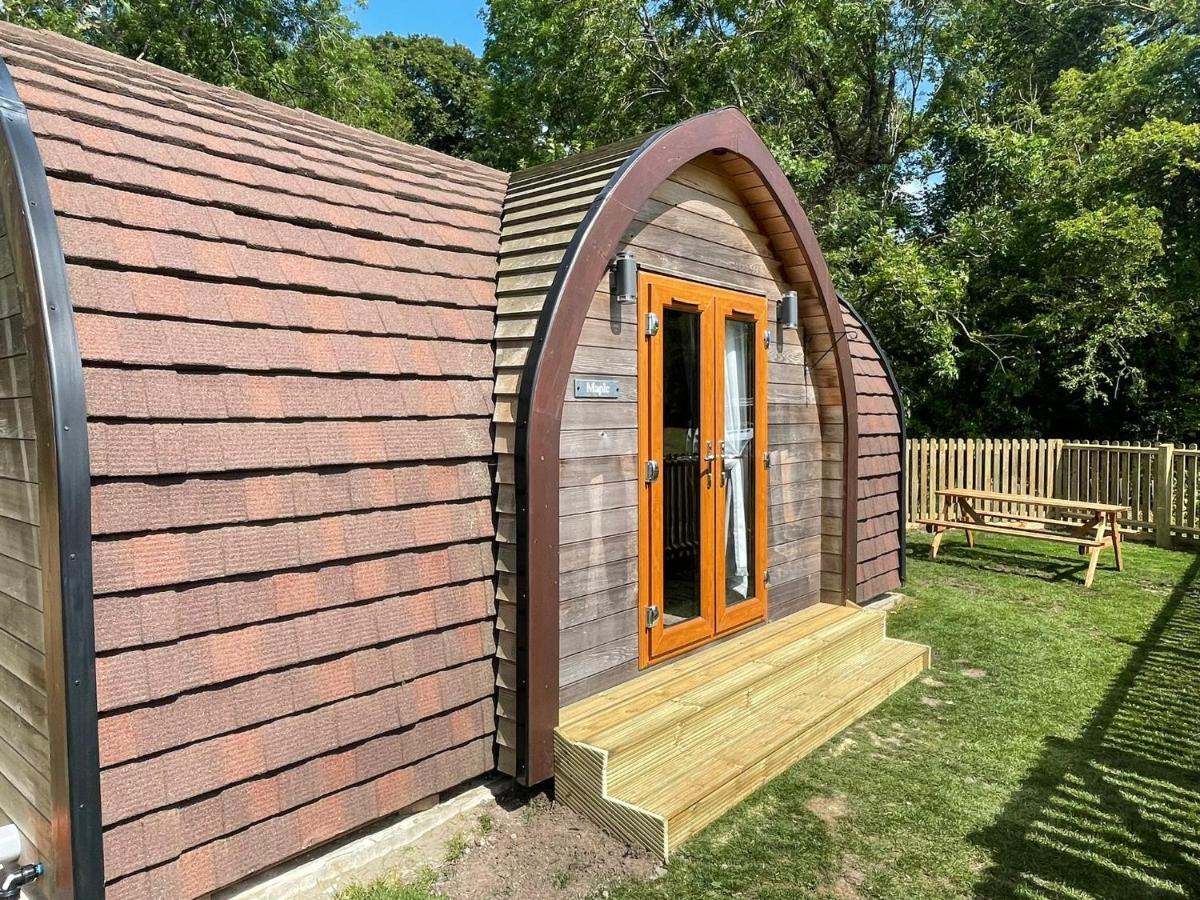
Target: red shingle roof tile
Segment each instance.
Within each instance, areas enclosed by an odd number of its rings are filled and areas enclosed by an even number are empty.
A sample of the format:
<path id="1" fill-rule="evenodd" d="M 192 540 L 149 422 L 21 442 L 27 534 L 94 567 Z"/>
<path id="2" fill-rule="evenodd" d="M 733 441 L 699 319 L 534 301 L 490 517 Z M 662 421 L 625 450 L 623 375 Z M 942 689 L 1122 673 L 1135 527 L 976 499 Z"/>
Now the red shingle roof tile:
<path id="1" fill-rule="evenodd" d="M 93 483 L 94 575 L 106 861 L 110 898 L 195 898 L 492 768 L 493 563 L 490 464 L 496 257 L 506 174 L 270 104 L 52 35 L 0 24 L 0 50 L 26 107 L 50 181 L 66 258 L 85 377 Z"/>

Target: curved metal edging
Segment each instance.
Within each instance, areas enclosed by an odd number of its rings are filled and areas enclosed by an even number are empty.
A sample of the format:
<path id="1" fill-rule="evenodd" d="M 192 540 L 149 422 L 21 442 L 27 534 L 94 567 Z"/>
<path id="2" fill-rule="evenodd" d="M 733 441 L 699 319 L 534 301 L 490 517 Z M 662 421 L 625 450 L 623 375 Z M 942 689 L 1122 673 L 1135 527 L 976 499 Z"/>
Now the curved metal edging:
<path id="1" fill-rule="evenodd" d="M 48 717 L 51 746 L 54 853 L 47 872 L 51 897 L 81 900 L 104 897 L 104 873 L 101 820 L 91 544 L 90 475 L 84 383 L 63 252 L 44 166 L 26 112 L 4 60 L 0 60 L 0 199 L 8 226 L 32 370 L 40 492 L 43 614 L 46 629 Z"/>
<path id="2" fill-rule="evenodd" d="M 552 281 L 523 370 L 517 404 L 514 454 L 515 472 L 517 563 L 517 720 L 516 751 L 518 779 L 530 786 L 553 776 L 553 734 L 558 712 L 559 619 L 557 563 L 535 565 L 537 560 L 558 560 L 559 514 L 559 447 L 563 401 L 571 363 L 589 303 L 629 222 L 650 194 L 681 166 L 706 152 L 725 150 L 737 154 L 753 167 L 787 222 L 815 278 L 818 296 L 833 340 L 844 418 L 842 582 L 846 598 L 856 597 L 857 539 L 857 400 L 852 366 L 838 299 L 811 226 L 785 175 L 745 116 L 733 108 L 722 108 L 652 134 L 621 165 L 595 199 L 571 240 Z"/>
<path id="3" fill-rule="evenodd" d="M 902 585 L 906 582 L 907 562 L 907 415 L 902 392 L 889 358 L 866 319 L 860 313 L 857 308 L 839 293 L 838 298 L 858 321 L 881 361 L 896 400 L 900 428 L 899 441 L 900 471 L 899 469 L 898 511 L 900 538 L 899 572 Z"/>

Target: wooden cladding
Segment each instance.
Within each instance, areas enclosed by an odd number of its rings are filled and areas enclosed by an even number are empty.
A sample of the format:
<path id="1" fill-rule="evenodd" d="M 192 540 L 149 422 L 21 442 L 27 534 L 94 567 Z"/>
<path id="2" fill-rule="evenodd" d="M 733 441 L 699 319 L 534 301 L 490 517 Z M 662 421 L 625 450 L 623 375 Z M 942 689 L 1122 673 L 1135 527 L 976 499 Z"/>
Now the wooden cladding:
<path id="1" fill-rule="evenodd" d="M 781 170 L 741 112 L 724 108 L 662 130 L 640 141 L 513 177 L 505 207 L 500 254 L 496 439 L 499 499 L 511 482 L 511 514 L 498 517 L 501 660 L 498 673 L 500 708 L 513 710 L 513 719 L 499 723 L 500 761 L 526 783 L 537 783 L 553 775 L 552 735 L 559 705 L 637 672 L 636 618 L 623 609 L 596 620 L 594 640 L 574 640 L 563 626 L 561 574 L 545 563 L 566 556 L 565 536 L 573 534 L 590 541 L 620 538 L 636 529 L 637 510 L 611 507 L 595 519 L 570 522 L 562 509 L 563 466 L 569 460 L 601 460 L 605 472 L 619 472 L 637 454 L 637 429 L 619 409 L 605 414 L 607 425 L 566 429 L 571 377 L 628 378 L 636 373 L 637 348 L 623 315 L 605 307 L 611 259 L 618 251 L 632 251 L 643 268 L 723 288 L 752 291 L 777 300 L 781 283 L 801 292 L 805 335 L 778 347 L 787 365 L 768 384 L 785 408 L 767 410 L 773 433 L 783 443 L 776 462 L 799 480 L 794 487 L 768 495 L 779 506 L 782 542 L 768 549 L 768 564 L 777 567 L 785 585 L 782 608 L 827 596 L 840 603 L 853 593 L 856 551 L 857 394 L 852 389 L 853 370 L 836 296 L 810 224 Z M 712 235 L 717 232 L 740 235 L 732 248 Z M 627 603 L 629 590 L 613 584 L 615 603 Z M 743 287 L 747 281 L 768 285 L 766 291 Z M 589 318 L 600 319 L 584 343 Z M 712 194 L 693 179 L 719 186 Z M 821 447 L 804 446 L 815 433 Z M 808 353 L 825 366 L 808 366 Z M 567 658 L 562 650 L 584 647 Z"/>
<path id="2" fill-rule="evenodd" d="M 903 478 L 905 423 L 899 386 L 885 354 L 867 323 L 852 306 L 843 300 L 843 310 L 854 369 L 858 419 L 858 465 L 856 597 L 859 602 L 867 602 L 900 586 L 905 574 L 905 498 Z"/>
<path id="3" fill-rule="evenodd" d="M 53 866 L 51 760 L 46 629 L 43 612 L 39 474 L 30 361 L 9 236 L 0 232 L 0 305 L 2 344 L 0 348 L 0 819 L 15 823 L 22 835 L 24 847 L 22 862 L 40 861 Z M 29 887 L 30 896 L 44 896 L 42 884 Z"/>

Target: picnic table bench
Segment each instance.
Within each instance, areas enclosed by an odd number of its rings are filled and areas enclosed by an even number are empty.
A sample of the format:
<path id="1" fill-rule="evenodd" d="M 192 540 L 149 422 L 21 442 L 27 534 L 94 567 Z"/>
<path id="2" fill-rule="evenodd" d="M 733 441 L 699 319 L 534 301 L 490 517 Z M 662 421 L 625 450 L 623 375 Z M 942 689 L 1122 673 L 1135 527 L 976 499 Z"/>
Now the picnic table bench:
<path id="1" fill-rule="evenodd" d="M 965 531 L 968 545 L 974 548 L 976 532 L 1015 535 L 1048 541 L 1078 545 L 1080 554 L 1088 553 L 1090 557 L 1084 587 L 1090 587 L 1093 582 L 1099 556 L 1104 547 L 1112 546 L 1117 570 L 1123 572 L 1122 535 L 1119 518 L 1130 509 L 1121 505 L 1029 495 L 1011 494 L 970 489 L 950 488 L 935 491 L 942 500 L 939 517 L 918 519 L 933 535 L 932 554 L 935 558 L 946 530 L 961 528 Z M 984 502 L 1004 505 L 1004 510 L 977 508 Z M 1038 510 L 1045 510 L 1041 516 L 1034 513 Z M 1064 517 L 1051 517 L 1054 512 Z M 1023 511 L 1013 512 L 1014 507 Z"/>

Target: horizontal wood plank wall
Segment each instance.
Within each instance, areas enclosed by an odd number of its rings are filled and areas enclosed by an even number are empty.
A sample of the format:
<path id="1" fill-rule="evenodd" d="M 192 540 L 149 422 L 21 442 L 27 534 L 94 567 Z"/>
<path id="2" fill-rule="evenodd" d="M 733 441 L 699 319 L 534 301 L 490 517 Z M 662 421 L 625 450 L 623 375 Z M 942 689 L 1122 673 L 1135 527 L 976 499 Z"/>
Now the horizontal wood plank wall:
<path id="1" fill-rule="evenodd" d="M 779 263 L 783 283 L 798 292 L 801 329 L 799 333 L 775 331 L 776 347 L 785 365 L 772 364 L 771 380 L 788 386 L 771 386 L 772 398 L 807 409 L 796 412 L 797 418 L 772 431 L 772 484 L 810 485 L 806 475 L 798 478 L 785 467 L 809 463 L 817 445 L 810 440 L 814 423 L 820 436 L 819 457 L 821 461 L 820 504 L 820 600 L 841 604 L 845 599 L 843 572 L 843 453 L 845 420 L 832 334 L 821 305 L 810 267 L 784 215 L 748 161 L 732 153 L 714 157 L 718 170 L 734 186 L 761 232 L 769 239 L 772 254 Z M 789 526 L 810 517 L 812 498 L 798 499 L 794 492 L 815 489 L 799 487 L 785 492 L 784 515 Z M 786 608 L 786 601 L 811 578 L 803 561 L 781 572 L 782 584 L 800 583 L 782 592 L 785 599 L 776 605 L 776 611 Z M 774 573 L 769 597 L 780 598 Z M 773 515 L 769 524 L 773 529 L 777 515 Z"/>
<path id="2" fill-rule="evenodd" d="M 505 175 L 41 34 L 0 26 L 0 44 L 39 140 L 64 242 L 85 376 L 93 483 L 95 619 L 107 900 L 200 897 L 493 768 L 494 601 L 491 488 L 495 260 Z M 32 526 L 13 512 L 1 552 L 9 570 L 29 576 L 22 537 Z M 5 461 L 21 465 L 15 437 L 7 437 Z M 23 650 L 31 678 L 37 653 Z"/>
<path id="3" fill-rule="evenodd" d="M 0 820 L 15 823 L 24 838 L 23 862 L 43 861 L 50 866 L 52 805 L 47 705 L 47 674 L 41 590 L 42 576 L 39 541 L 39 492 L 30 364 L 25 343 L 23 319 L 8 238 L 0 221 Z M 43 896 L 40 884 L 26 889 L 30 898 Z"/>
<path id="4" fill-rule="evenodd" d="M 497 758 L 499 770 L 515 776 L 516 680 L 516 555 L 514 465 L 515 416 L 523 369 L 549 287 L 573 235 L 595 199 L 617 169 L 640 143 L 640 139 L 514 174 L 504 206 L 501 235 L 496 319 L 495 448 L 497 461 L 496 482 L 497 657 Z M 571 425 L 564 419 L 564 431 Z"/>
<path id="5" fill-rule="evenodd" d="M 842 310 L 849 338 L 858 398 L 859 443 L 857 600 L 864 603 L 900 586 L 901 554 L 900 534 L 905 525 L 900 521 L 901 505 L 902 433 L 899 406 L 880 354 L 854 312 L 844 304 Z"/>
<path id="6" fill-rule="evenodd" d="M 839 578 L 841 407 L 831 354 L 817 371 L 809 367 L 797 332 L 775 328 L 778 297 L 788 286 L 772 242 L 764 235 L 746 197 L 719 157 L 707 156 L 681 168 L 644 204 L 625 236 L 625 246 L 645 269 L 766 296 L 774 341 L 769 354 L 768 399 L 771 466 L 769 497 L 769 617 L 778 618 L 821 599 L 823 574 Z M 574 359 L 571 377 L 612 378 L 622 385 L 622 400 L 576 400 L 568 385 L 561 441 L 560 534 L 560 702 L 565 705 L 638 675 L 637 566 L 637 356 L 639 332 L 635 306 L 614 306 L 607 282 L 598 286 Z M 822 331 L 809 334 L 810 347 L 827 348 Z M 804 306 L 810 322 L 818 318 L 811 297 Z"/>

